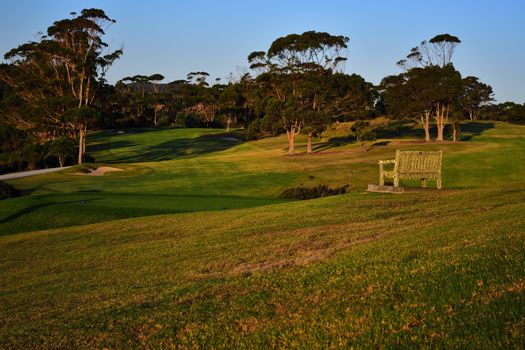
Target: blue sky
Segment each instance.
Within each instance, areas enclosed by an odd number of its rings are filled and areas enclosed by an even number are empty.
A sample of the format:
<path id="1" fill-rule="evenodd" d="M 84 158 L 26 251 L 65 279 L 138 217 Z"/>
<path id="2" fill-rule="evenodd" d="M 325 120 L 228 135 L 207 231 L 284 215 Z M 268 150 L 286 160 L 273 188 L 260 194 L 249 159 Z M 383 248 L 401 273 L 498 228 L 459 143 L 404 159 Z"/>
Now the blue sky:
<path id="1" fill-rule="evenodd" d="M 110 0 L 5 0 L 0 5 L 0 50 L 2 54 L 22 43 L 34 39 L 37 31 L 44 31 L 53 21 L 68 17 L 70 12 L 92 7 L 104 9 L 108 15 L 118 21 L 108 31 L 106 39 L 113 49 L 124 47 L 124 55 L 109 71 L 109 81 L 113 82 L 127 75 L 160 73 L 166 76 L 166 81 L 185 78 L 187 72 L 204 70 L 210 73 L 212 79 L 227 76 L 231 72 L 236 76 L 247 71 L 246 55 L 255 50 L 266 50 L 275 38 L 292 33 L 301 33 L 307 30 L 325 31 L 350 37 L 346 72 L 359 74 L 369 81 L 377 84 L 384 76 L 401 72 L 395 63 L 422 40 L 430 38 L 437 34 L 448 33 L 458 36 L 463 42 L 456 50 L 453 62 L 464 76 L 474 75 L 493 86 L 498 101 L 525 102 L 525 0 L 442 0 L 438 1 L 406 0 L 347 1 L 327 0 L 310 1 L 274 0 L 259 1 L 243 0 Z"/>

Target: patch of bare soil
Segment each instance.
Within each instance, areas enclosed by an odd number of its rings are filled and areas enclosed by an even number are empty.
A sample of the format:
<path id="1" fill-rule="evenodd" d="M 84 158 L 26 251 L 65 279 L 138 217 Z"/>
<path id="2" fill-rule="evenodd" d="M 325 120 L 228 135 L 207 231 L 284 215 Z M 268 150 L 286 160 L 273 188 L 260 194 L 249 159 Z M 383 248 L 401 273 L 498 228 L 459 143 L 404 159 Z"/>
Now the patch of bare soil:
<path id="1" fill-rule="evenodd" d="M 110 172 L 117 172 L 124 171 L 123 169 L 112 167 L 103 166 L 95 169 L 89 169 L 89 171 L 85 173 L 75 173 L 75 175 L 98 176 L 102 176 L 107 173 Z"/>

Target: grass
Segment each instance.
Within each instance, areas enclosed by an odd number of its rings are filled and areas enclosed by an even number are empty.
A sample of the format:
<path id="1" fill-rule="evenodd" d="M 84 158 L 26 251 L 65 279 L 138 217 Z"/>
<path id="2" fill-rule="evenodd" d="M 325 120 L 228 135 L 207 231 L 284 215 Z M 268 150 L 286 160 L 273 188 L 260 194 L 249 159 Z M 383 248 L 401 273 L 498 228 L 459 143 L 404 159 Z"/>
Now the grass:
<path id="1" fill-rule="evenodd" d="M 525 341 L 525 188 L 522 177 L 525 169 L 525 128 L 500 123 L 469 136 L 469 142 L 439 145 L 423 145 L 395 139 L 378 140 L 384 145 L 374 147 L 349 144 L 326 148 L 319 156 L 284 157 L 284 137 L 222 145 L 215 151 L 189 153 L 157 161 L 140 151 L 141 138 L 162 144 L 170 138 L 203 138 L 204 130 L 146 131 L 129 135 L 135 145 L 95 149 L 95 160 L 108 165 L 113 159 L 134 158 L 136 163 L 117 163 L 128 171 L 97 178 L 54 173 L 10 182 L 18 187 L 33 190 L 30 196 L 0 201 L 1 210 L 21 215 L 0 225 L 12 229 L 0 238 L 0 348 L 157 348 L 162 347 L 205 348 L 377 348 L 521 348 Z M 396 148 L 417 149 L 422 147 L 444 149 L 444 191 L 400 196 L 362 193 L 365 185 L 377 178 L 377 160 L 390 158 Z M 275 198 L 282 188 L 301 183 L 345 184 L 351 181 L 352 191 L 345 195 L 298 202 L 278 202 Z M 104 145 L 129 136 L 104 134 L 93 140 Z M 209 142 L 227 142 L 217 129 Z M 238 203 L 222 211 L 224 203 Z M 31 205 L 54 203 L 31 209 Z M 29 223 L 14 233 L 26 219 Z M 316 145 L 326 147 L 324 139 Z"/>

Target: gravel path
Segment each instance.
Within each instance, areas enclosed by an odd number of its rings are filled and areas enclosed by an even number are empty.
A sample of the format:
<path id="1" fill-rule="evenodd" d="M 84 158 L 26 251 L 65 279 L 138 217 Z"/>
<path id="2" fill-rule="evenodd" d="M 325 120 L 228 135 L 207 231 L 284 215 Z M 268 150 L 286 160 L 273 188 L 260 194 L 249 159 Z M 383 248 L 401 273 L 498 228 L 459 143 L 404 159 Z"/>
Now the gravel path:
<path id="1" fill-rule="evenodd" d="M 0 175 L 0 181 L 5 180 L 14 179 L 18 178 L 31 176 L 35 175 L 48 173 L 60 171 L 71 167 L 69 166 L 65 167 L 52 168 L 36 170 L 28 171 L 13 173 L 6 174 L 4 175 Z"/>

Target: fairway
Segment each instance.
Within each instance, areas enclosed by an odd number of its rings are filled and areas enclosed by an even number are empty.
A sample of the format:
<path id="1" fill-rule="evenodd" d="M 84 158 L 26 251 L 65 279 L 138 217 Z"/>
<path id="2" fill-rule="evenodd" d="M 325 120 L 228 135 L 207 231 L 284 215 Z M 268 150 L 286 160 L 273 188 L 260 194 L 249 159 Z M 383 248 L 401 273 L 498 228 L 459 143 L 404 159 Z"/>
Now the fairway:
<path id="1" fill-rule="evenodd" d="M 426 145 L 410 139 L 383 139 L 365 144 L 333 142 L 329 136 L 314 143 L 315 155 L 286 156 L 284 136 L 245 142 L 236 131 L 226 135 L 223 130 L 183 129 L 104 131 L 89 136 L 88 151 L 99 165 L 112 165 L 125 170 L 100 177 L 73 175 L 79 168 L 9 181 L 28 195 L 0 201 L 0 321 L 0 348 L 144 348 L 173 347 L 254 348 L 269 347 L 292 348 L 362 347 L 519 348 L 525 340 L 525 189 L 522 176 L 525 172 L 525 127 L 500 123 L 462 125 L 464 142 Z M 378 183 L 377 160 L 392 158 L 396 149 L 443 149 L 444 191 L 398 195 L 364 193 L 367 183 Z M 306 201 L 283 201 L 276 198 L 283 189 L 301 184 L 350 185 L 349 194 Z"/>
<path id="2" fill-rule="evenodd" d="M 258 4 L 234 2 L 112 2 L 99 7 L 22 0 L 3 5 L 0 16 L 9 40 L 1 40 L 0 85 L 0 349 L 240 349 L 525 349 L 525 158 L 524 47 L 520 46 L 525 3 L 513 0 L 501 4 L 446 1 L 422 5 L 381 0 L 374 2 L 282 2 Z"/>
<path id="3" fill-rule="evenodd" d="M 286 188 L 299 185 L 312 186 L 319 184 L 334 186 L 350 184 L 350 192 L 362 192 L 369 183 L 378 183 L 377 160 L 393 158 L 396 149 L 444 149 L 444 185 L 446 189 L 483 186 L 502 185 L 508 182 L 519 182 L 525 166 L 523 127 L 499 123 L 496 129 L 493 123 L 473 123 L 463 126 L 464 137 L 471 141 L 452 144 L 422 144 L 414 139 L 383 139 L 361 146 L 356 143 L 340 143 L 332 141 L 329 135 L 313 145 L 321 151 L 311 156 L 286 157 L 284 136 L 248 142 L 242 140 L 237 133 L 225 134 L 224 130 L 194 129 L 133 129 L 121 134 L 116 131 L 103 131 L 91 135 L 87 150 L 97 161 L 94 165 L 117 165 L 125 171 L 98 177 L 74 175 L 79 172 L 77 166 L 60 173 L 47 174 L 9 181 L 17 188 L 28 191 L 29 195 L 0 202 L 0 231 L 3 235 L 13 233 L 99 222 L 132 217 L 187 212 L 234 209 L 279 203 L 278 194 Z M 304 147 L 304 140 L 299 138 L 299 147 Z"/>

